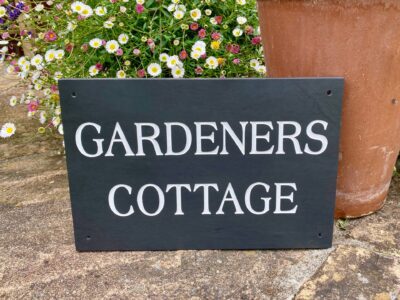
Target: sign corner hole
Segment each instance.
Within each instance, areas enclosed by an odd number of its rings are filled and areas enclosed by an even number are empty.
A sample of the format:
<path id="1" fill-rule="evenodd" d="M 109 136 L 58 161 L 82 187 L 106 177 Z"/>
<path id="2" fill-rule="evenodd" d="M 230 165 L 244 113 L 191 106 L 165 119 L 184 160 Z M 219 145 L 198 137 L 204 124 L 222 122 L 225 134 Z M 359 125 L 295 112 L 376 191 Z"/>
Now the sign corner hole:
<path id="1" fill-rule="evenodd" d="M 72 98 L 76 98 L 77 97 L 77 93 L 76 92 L 72 92 L 71 94 Z"/>
<path id="2" fill-rule="evenodd" d="M 91 240 L 91 236 L 89 235 L 86 236 L 86 241 L 90 241 Z"/>
<path id="3" fill-rule="evenodd" d="M 323 235 L 320 231 L 318 234 L 318 238 L 322 238 L 323 236 Z"/>
<path id="4" fill-rule="evenodd" d="M 333 93 L 332 90 L 327 90 L 326 92 L 327 96 L 332 96 Z"/>

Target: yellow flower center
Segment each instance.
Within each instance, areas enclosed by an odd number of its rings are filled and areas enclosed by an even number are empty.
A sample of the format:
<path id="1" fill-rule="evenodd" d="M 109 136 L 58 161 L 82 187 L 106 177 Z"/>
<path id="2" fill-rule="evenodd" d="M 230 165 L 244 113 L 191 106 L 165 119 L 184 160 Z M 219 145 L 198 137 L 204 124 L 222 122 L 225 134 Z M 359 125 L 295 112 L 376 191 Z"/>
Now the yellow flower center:
<path id="1" fill-rule="evenodd" d="M 155 73 L 159 70 L 158 69 L 157 67 L 152 67 L 152 72 Z"/>
<path id="2" fill-rule="evenodd" d="M 6 130 L 7 133 L 10 134 L 14 131 L 13 130 L 11 127 L 8 127 Z"/>

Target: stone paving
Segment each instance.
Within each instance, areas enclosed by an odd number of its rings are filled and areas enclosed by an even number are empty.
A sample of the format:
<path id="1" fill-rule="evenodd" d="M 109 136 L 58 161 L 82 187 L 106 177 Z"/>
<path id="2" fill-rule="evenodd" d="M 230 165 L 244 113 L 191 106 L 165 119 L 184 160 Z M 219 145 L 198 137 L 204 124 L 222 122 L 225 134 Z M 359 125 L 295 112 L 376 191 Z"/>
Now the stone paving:
<path id="1" fill-rule="evenodd" d="M 61 141 L 36 133 L 37 121 L 27 119 L 24 107 L 11 108 L 7 103 L 12 95 L 21 93 L 23 86 L 18 80 L 4 73 L 4 68 L 0 68 L 0 125 L 10 120 L 18 125 L 16 135 L 8 140 L 0 139 L 0 299 L 377 299 L 400 299 L 400 178 L 394 179 L 386 205 L 382 210 L 373 215 L 347 222 L 344 231 L 335 226 L 334 247 L 324 250 L 238 251 L 186 251 L 82 253 L 75 252 L 65 161 L 60 147 Z"/>

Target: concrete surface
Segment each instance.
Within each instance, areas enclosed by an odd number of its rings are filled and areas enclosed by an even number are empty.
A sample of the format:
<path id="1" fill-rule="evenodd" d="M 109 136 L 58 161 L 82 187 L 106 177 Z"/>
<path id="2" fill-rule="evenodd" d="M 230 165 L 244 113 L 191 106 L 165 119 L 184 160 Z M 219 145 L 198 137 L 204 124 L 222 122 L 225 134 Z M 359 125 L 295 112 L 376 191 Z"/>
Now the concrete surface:
<path id="1" fill-rule="evenodd" d="M 4 74 L 4 70 L 0 68 L 0 125 L 10 120 L 17 124 L 17 134 L 10 140 L 0 139 L 0 299 L 294 299 L 399 299 L 400 285 L 400 179 L 394 179 L 386 206 L 376 214 L 359 219 L 348 221 L 344 231 L 335 227 L 334 245 L 331 249 L 304 251 L 200 251 L 77 253 L 74 247 L 70 206 L 64 157 L 60 153 L 60 141 L 36 133 L 37 121 L 27 119 L 25 107 L 12 108 L 7 104 L 12 95 L 21 93 L 23 86 L 12 77 Z"/>

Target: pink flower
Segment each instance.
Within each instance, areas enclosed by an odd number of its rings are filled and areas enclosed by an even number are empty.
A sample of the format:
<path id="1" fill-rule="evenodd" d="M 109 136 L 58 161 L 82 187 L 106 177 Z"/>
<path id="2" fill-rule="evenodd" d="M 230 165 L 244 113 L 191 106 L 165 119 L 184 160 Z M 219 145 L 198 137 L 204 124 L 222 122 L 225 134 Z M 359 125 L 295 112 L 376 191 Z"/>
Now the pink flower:
<path id="1" fill-rule="evenodd" d="M 102 42 L 102 46 L 105 46 L 107 43 L 107 41 L 103 39 Z"/>
<path id="2" fill-rule="evenodd" d="M 235 44 L 229 44 L 226 46 L 226 50 L 231 53 L 234 54 L 238 54 L 240 51 L 240 46 Z"/>
<path id="3" fill-rule="evenodd" d="M 149 38 L 147 41 L 147 43 L 151 51 L 153 52 L 155 47 L 155 44 L 153 40 Z"/>
<path id="4" fill-rule="evenodd" d="M 261 43 L 261 37 L 259 36 L 255 36 L 257 37 L 253 37 L 251 41 L 251 42 L 253 45 L 257 45 Z"/>
<path id="5" fill-rule="evenodd" d="M 223 17 L 221 16 L 215 16 L 215 20 L 217 24 L 221 24 L 222 22 Z"/>
<path id="6" fill-rule="evenodd" d="M 203 69 L 199 66 L 198 65 L 195 69 L 195 73 L 198 75 L 201 75 L 203 73 Z"/>
<path id="7" fill-rule="evenodd" d="M 141 69 L 137 71 L 137 75 L 140 79 L 141 78 L 145 77 L 146 73 L 144 69 Z"/>
<path id="8" fill-rule="evenodd" d="M 51 42 L 57 40 L 57 34 L 53 31 L 51 30 L 47 32 L 46 33 L 44 37 L 44 40 L 48 42 Z"/>
<path id="9" fill-rule="evenodd" d="M 219 40 L 221 38 L 221 34 L 217 32 L 213 32 L 211 35 L 211 38 L 214 40 Z"/>
<path id="10" fill-rule="evenodd" d="M 249 35 L 253 34 L 254 30 L 254 28 L 252 26 L 248 25 L 245 27 L 245 34 Z"/>
<path id="11" fill-rule="evenodd" d="M 81 21 L 85 19 L 85 17 L 81 15 L 78 15 L 77 17 L 78 21 Z"/>
<path id="12" fill-rule="evenodd" d="M 198 23 L 194 23 L 196 22 L 190 24 L 190 28 L 193 32 L 194 31 L 198 30 L 199 26 Z"/>
<path id="13" fill-rule="evenodd" d="M 100 63 L 96 63 L 95 67 L 96 67 L 97 70 L 101 71 L 103 69 L 103 65 Z"/>
<path id="14" fill-rule="evenodd" d="M 239 58 L 235 58 L 235 60 L 234 58 L 232 62 L 237 65 L 240 64 L 240 59 Z"/>
<path id="15" fill-rule="evenodd" d="M 200 29 L 198 33 L 198 36 L 202 39 L 206 37 L 206 30 L 204 29 Z"/>
<path id="16" fill-rule="evenodd" d="M 136 47 L 133 51 L 133 53 L 135 56 L 139 56 L 141 53 L 142 52 L 138 49 Z"/>
<path id="17" fill-rule="evenodd" d="M 28 105 L 28 111 L 31 112 L 35 112 L 38 108 L 39 102 L 37 101 L 30 101 L 30 103 Z"/>
<path id="18" fill-rule="evenodd" d="M 89 45 L 88 44 L 84 44 L 81 46 L 81 49 L 83 52 L 87 52 L 89 48 Z"/>
<path id="19" fill-rule="evenodd" d="M 179 54 L 179 58 L 182 60 L 185 60 L 186 59 L 188 55 L 186 50 L 182 50 Z"/>
<path id="20" fill-rule="evenodd" d="M 74 44 L 70 43 L 66 45 L 65 48 L 68 53 L 71 53 L 74 47 Z"/>
<path id="21" fill-rule="evenodd" d="M 9 38 L 10 36 L 11 35 L 7 32 L 5 32 L 2 34 L 2 38 L 5 39 Z"/>
<path id="22" fill-rule="evenodd" d="M 57 4 L 56 7 L 58 10 L 62 10 L 63 7 L 62 4 Z"/>
<path id="23" fill-rule="evenodd" d="M 117 57 L 118 56 L 122 56 L 123 55 L 123 51 L 120 47 L 116 52 Z"/>
<path id="24" fill-rule="evenodd" d="M 135 11 L 139 14 L 143 13 L 144 9 L 144 6 L 140 4 L 137 4 L 135 9 L 137 10 Z"/>
<path id="25" fill-rule="evenodd" d="M 54 84 L 52 86 L 51 84 L 51 89 L 52 93 L 56 93 L 58 90 L 58 86 Z"/>

